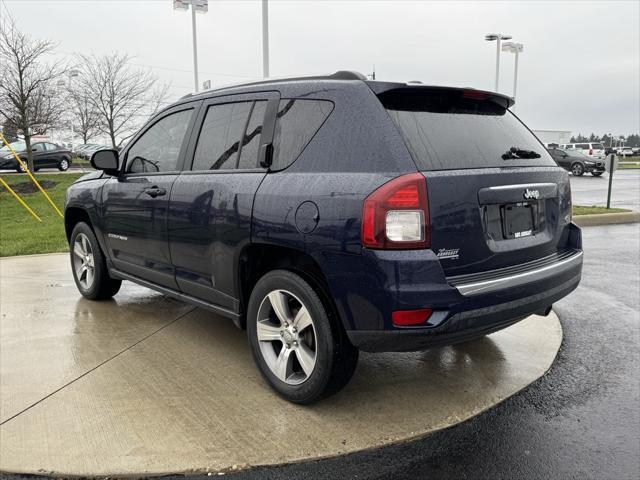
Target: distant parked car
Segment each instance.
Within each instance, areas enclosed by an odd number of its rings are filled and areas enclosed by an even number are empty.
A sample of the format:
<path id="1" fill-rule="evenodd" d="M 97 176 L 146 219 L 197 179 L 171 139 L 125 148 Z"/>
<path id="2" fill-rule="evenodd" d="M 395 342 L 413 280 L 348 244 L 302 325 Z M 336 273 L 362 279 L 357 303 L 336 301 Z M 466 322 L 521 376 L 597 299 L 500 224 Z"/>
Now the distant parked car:
<path id="1" fill-rule="evenodd" d="M 102 150 L 107 149 L 108 147 L 101 145 L 93 144 L 89 144 L 77 152 L 78 156 L 87 160 L 90 160 L 91 156 L 96 152 Z"/>
<path id="2" fill-rule="evenodd" d="M 634 156 L 634 152 L 632 148 L 628 147 L 622 147 L 617 150 L 617 154 L 624 157 L 630 156 Z"/>
<path id="3" fill-rule="evenodd" d="M 552 148 L 554 149 L 549 149 L 549 152 L 558 165 L 570 172 L 575 176 L 582 176 L 585 172 L 589 172 L 595 176 L 600 176 L 605 170 L 605 164 L 603 160 L 590 158 L 579 151 L 574 149 Z"/>
<path id="4" fill-rule="evenodd" d="M 560 148 L 567 150 L 575 150 L 579 151 L 585 155 L 589 157 L 600 158 L 604 159 L 606 155 L 605 148 L 601 143 L 595 142 L 589 143 L 572 143 L 568 144 L 560 145 Z"/>
<path id="5" fill-rule="evenodd" d="M 71 151 L 49 142 L 37 142 L 32 144 L 34 168 L 37 171 L 42 168 L 57 168 L 61 171 L 67 171 L 71 164 Z M 0 151 L 0 169 L 13 169 L 22 173 L 25 171 L 21 164 L 17 161 L 9 148 L 5 146 Z M 13 149 L 26 164 L 27 160 L 26 143 L 22 141 L 18 141 L 11 144 Z"/>

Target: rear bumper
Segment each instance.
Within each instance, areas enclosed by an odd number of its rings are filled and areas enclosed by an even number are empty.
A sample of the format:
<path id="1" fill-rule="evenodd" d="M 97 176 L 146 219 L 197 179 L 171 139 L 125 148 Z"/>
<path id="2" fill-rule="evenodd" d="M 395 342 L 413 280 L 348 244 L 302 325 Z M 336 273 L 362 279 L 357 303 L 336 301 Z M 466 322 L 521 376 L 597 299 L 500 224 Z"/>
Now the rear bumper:
<path id="1" fill-rule="evenodd" d="M 578 286 L 581 275 L 579 271 L 572 278 L 553 288 L 534 295 L 491 306 L 468 310 L 464 310 L 449 316 L 441 326 L 433 328 L 385 330 L 379 331 L 351 331 L 347 332 L 351 342 L 361 350 L 373 352 L 396 351 L 417 351 L 439 346 L 448 345 L 471 340 L 494 332 L 507 327 L 535 313 L 542 314 L 546 308 L 570 293 Z"/>
<path id="2" fill-rule="evenodd" d="M 350 340 L 355 346 L 365 351 L 413 351 L 470 340 L 506 327 L 532 314 L 542 313 L 555 302 L 567 295 L 579 285 L 583 260 L 580 228 L 570 224 L 567 245 L 558 253 L 530 262 L 492 271 L 446 278 L 436 255 L 431 250 L 397 251 L 364 251 L 359 264 L 348 265 L 349 274 L 337 278 L 329 276 L 328 281 Z M 427 323 L 417 327 L 396 327 L 390 320 L 392 311 L 431 308 L 433 313 Z M 348 259 L 342 258 L 340 267 L 332 271 L 344 270 Z"/>

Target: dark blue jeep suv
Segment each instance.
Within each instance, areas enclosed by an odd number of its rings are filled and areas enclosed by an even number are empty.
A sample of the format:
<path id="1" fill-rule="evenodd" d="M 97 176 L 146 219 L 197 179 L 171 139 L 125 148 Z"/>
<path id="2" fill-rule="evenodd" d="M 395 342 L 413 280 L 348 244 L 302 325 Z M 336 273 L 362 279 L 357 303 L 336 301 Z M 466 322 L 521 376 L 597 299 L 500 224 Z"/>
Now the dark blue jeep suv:
<path id="1" fill-rule="evenodd" d="M 81 294 L 93 300 L 114 296 L 124 279 L 136 282 L 232 319 L 238 327 L 246 329 L 257 366 L 268 383 L 289 401 L 306 404 L 340 390 L 352 377 L 360 351 L 409 351 L 469 340 L 508 326 L 532 314 L 547 314 L 552 304 L 572 291 L 579 283 L 582 265 L 581 232 L 572 222 L 569 178 L 525 125 L 510 110 L 512 98 L 480 90 L 370 81 L 358 73 L 340 72 L 329 76 L 265 81 L 189 95 L 153 117 L 121 152 L 107 150 L 94 153 L 91 163 L 100 171 L 77 180 L 67 191 L 65 224 L 70 245 L 73 274 Z"/>

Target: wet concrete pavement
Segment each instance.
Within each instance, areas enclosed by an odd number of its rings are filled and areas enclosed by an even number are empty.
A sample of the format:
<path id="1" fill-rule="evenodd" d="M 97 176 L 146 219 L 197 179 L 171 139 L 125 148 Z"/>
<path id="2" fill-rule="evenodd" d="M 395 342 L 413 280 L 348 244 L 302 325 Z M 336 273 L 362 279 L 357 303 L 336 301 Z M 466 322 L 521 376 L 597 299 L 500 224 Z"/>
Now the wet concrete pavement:
<path id="1" fill-rule="evenodd" d="M 363 355 L 353 380 L 341 394 L 309 407 L 294 406 L 277 397 L 264 383 L 252 361 L 245 334 L 226 320 L 126 282 L 114 301 L 92 302 L 79 298 L 70 273 L 67 255 L 44 255 L 0 259 L 0 470 L 7 472 L 48 473 L 56 475 L 134 475 L 229 470 L 236 466 L 279 464 L 339 455 L 414 438 L 468 419 L 519 391 L 543 374 L 553 362 L 563 336 L 556 316 L 534 317 L 476 342 L 419 353 Z"/>
<path id="2" fill-rule="evenodd" d="M 258 469 L 233 476 L 234 480 L 263 479 L 322 479 L 345 478 L 372 479 L 608 479 L 640 479 L 640 224 L 587 228 L 583 229 L 585 260 L 582 283 L 572 294 L 555 305 L 563 327 L 564 340 L 555 363 L 546 375 L 523 391 L 490 410 L 464 423 L 430 435 L 420 440 L 335 459 L 290 466 L 276 469 Z"/>

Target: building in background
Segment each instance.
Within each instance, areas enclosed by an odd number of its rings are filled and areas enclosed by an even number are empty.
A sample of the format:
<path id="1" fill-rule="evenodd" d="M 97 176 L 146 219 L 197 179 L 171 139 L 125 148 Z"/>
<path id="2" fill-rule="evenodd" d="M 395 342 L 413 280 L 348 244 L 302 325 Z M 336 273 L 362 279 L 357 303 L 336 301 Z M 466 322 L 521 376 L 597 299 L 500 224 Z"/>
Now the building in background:
<path id="1" fill-rule="evenodd" d="M 562 144 L 567 144 L 571 142 L 571 131 L 553 130 L 533 130 L 533 132 L 541 142 L 547 146 L 551 144 L 559 145 Z"/>

